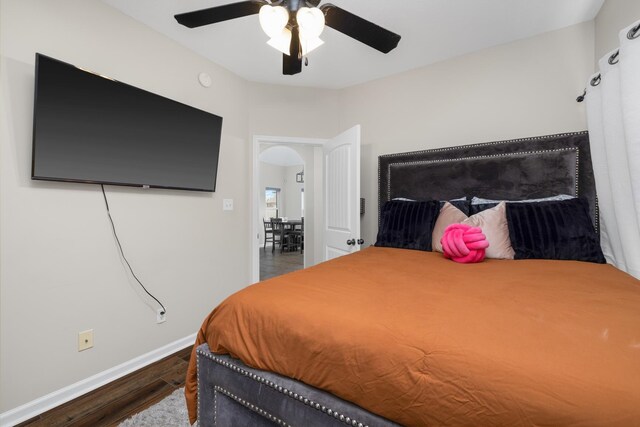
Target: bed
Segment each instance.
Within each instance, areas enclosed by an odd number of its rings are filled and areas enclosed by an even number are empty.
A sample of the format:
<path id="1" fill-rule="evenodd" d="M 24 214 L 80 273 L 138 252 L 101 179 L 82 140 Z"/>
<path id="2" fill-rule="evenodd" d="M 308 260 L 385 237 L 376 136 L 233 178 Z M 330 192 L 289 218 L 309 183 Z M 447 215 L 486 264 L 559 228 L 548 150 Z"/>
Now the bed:
<path id="1" fill-rule="evenodd" d="M 638 281 L 609 265 L 572 261 L 538 260 L 489 260 L 475 265 L 459 265 L 434 252 L 378 247 L 371 247 L 354 254 L 250 286 L 225 300 L 203 321 L 189 367 L 186 392 L 192 422 L 197 417 L 200 426 L 283 425 L 322 426 L 461 425 L 640 425 L 640 290 Z M 587 198 L 592 219 L 597 227 L 597 204 L 586 133 L 582 132 L 384 156 L 379 159 L 380 205 L 396 197 L 451 199 L 466 194 L 512 199 L 568 194 Z"/>

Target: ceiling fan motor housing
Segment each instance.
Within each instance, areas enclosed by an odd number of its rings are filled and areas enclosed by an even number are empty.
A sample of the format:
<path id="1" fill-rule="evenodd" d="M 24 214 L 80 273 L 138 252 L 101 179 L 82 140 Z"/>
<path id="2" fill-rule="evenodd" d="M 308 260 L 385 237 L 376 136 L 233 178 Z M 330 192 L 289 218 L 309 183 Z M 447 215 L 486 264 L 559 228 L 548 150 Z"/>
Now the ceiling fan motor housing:
<path id="1" fill-rule="evenodd" d="M 284 2 L 285 6 L 291 12 L 296 12 L 300 7 L 305 6 L 306 6 L 306 4 L 302 4 L 302 5 L 299 3 L 303 3 L 299 0 L 288 0 Z"/>

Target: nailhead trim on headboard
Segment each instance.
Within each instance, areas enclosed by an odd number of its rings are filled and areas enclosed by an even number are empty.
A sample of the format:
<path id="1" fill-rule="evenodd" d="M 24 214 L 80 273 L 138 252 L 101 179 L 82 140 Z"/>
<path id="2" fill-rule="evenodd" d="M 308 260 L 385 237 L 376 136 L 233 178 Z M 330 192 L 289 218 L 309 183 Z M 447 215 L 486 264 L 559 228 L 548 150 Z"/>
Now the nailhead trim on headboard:
<path id="1" fill-rule="evenodd" d="M 557 149 L 549 148 L 549 144 L 543 149 L 532 149 L 525 151 L 516 151 L 527 147 L 526 143 L 535 143 L 573 137 L 578 136 L 588 135 L 588 131 L 582 131 L 550 135 L 480 143 L 407 152 L 386 154 L 378 156 L 378 184 L 380 199 L 378 203 L 378 226 L 381 220 L 380 211 L 383 203 L 392 198 L 392 187 L 391 172 L 392 168 L 411 165 L 450 162 L 469 159 L 514 156 L 514 155 L 546 153 L 550 152 L 574 150 L 576 154 L 574 196 L 582 196 L 581 192 L 587 192 L 587 198 L 591 200 L 594 217 L 595 232 L 599 232 L 599 215 L 598 202 L 595 192 L 592 182 L 592 176 L 580 174 L 580 170 L 591 172 L 591 166 L 589 160 L 588 138 L 586 147 L 581 140 L 574 145 L 572 141 L 570 146 L 562 146 Z M 442 153 L 454 152 L 463 150 L 467 151 L 483 147 L 499 146 L 512 143 L 524 143 L 513 147 L 513 151 L 508 153 L 482 154 L 475 156 L 427 160 L 393 161 L 398 157 L 419 157 L 423 155 L 428 158 L 432 153 L 436 157 L 443 157 Z M 586 152 L 586 162 L 583 166 L 580 162 L 582 156 L 580 152 L 584 148 Z M 384 173 L 385 185 L 386 194 L 381 187 Z M 581 187 L 581 180 L 587 183 L 587 189 Z M 386 168 L 382 166 L 384 161 Z"/>
<path id="2" fill-rule="evenodd" d="M 565 133 L 535 137 L 523 138 L 500 141 L 496 141 L 463 145 L 457 146 L 437 148 L 410 152 L 394 153 L 381 155 L 380 157 L 391 157 L 409 154 L 423 154 L 437 152 L 450 151 L 458 149 L 461 147 L 469 148 L 496 145 L 501 145 L 509 143 L 537 140 L 552 139 L 570 136 L 574 136 L 586 134 L 587 130 L 578 132 Z"/>

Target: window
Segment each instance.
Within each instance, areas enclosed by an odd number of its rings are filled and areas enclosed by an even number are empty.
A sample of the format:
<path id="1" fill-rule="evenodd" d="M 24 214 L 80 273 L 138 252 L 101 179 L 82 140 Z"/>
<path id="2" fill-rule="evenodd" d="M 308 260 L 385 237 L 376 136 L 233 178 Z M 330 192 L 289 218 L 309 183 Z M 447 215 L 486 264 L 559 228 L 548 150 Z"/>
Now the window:
<path id="1" fill-rule="evenodd" d="M 265 214 L 265 218 L 275 218 L 279 217 L 279 213 L 280 203 L 279 198 L 280 189 L 267 187 L 265 191 L 265 199 L 266 205 Z"/>

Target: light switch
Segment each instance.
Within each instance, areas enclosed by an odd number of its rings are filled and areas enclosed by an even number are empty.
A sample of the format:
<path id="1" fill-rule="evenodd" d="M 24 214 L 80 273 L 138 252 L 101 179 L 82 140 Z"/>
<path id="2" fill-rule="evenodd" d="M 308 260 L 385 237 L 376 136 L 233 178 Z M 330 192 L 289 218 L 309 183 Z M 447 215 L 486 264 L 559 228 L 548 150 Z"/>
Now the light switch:
<path id="1" fill-rule="evenodd" d="M 233 199 L 223 199 L 223 210 L 226 211 L 233 211 Z"/>

